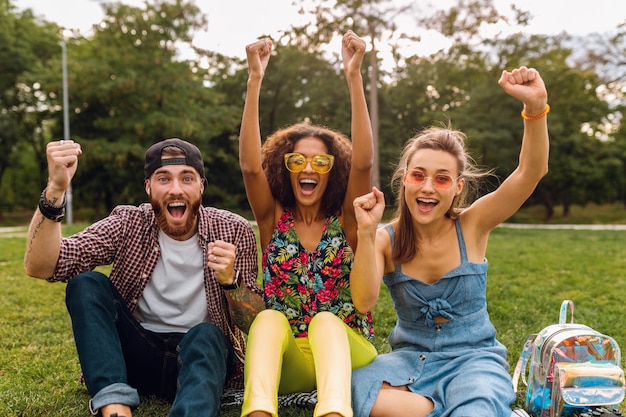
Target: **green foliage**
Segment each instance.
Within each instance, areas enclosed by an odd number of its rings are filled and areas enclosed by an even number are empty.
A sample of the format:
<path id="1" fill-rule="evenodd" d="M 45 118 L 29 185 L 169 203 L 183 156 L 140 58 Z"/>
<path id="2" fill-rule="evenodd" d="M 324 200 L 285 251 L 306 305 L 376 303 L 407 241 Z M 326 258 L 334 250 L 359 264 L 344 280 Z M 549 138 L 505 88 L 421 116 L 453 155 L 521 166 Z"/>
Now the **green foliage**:
<path id="1" fill-rule="evenodd" d="M 421 9 L 418 3 L 381 0 L 342 0 L 301 6 L 318 20 L 313 24 L 287 29 L 275 42 L 275 54 L 270 62 L 261 92 L 260 127 L 263 137 L 288 124 L 303 121 L 329 126 L 350 135 L 350 104 L 338 52 L 324 49 L 332 38 L 350 28 L 369 38 L 372 46 L 391 46 L 396 65 L 391 68 L 367 68 L 380 60 L 369 51 L 362 69 L 367 90 L 378 89 L 378 103 L 368 103 L 379 128 L 378 137 L 380 180 L 389 202 L 394 201 L 388 183 L 403 144 L 418 131 L 433 124 L 448 124 L 467 133 L 469 150 L 480 165 L 495 169 L 496 181 L 505 178 L 517 165 L 523 125 L 519 115 L 522 105 L 504 94 L 497 84 L 500 71 L 523 65 L 538 68 L 547 84 L 552 111 L 548 117 L 551 142 L 550 172 L 529 201 L 544 205 L 547 220 L 555 215 L 555 206 L 563 205 L 567 214 L 574 204 L 626 202 L 626 147 L 621 122 L 623 111 L 623 84 L 615 74 L 619 72 L 626 27 L 620 27 L 612 37 L 587 36 L 591 44 L 564 34 L 554 36 L 498 35 L 486 39 L 478 29 L 503 21 L 489 0 L 457 1 L 445 10 Z M 238 134 L 247 81 L 247 62 L 194 48 L 190 41 L 208 22 L 192 1 L 158 1 L 137 8 L 118 3 L 104 5 L 105 17 L 86 37 L 74 34 L 66 39 L 68 68 L 71 136 L 82 143 L 84 151 L 74 182 L 77 203 L 90 220 L 109 212 L 115 204 L 144 202 L 142 163 L 145 148 L 164 137 L 181 137 L 197 144 L 203 152 L 209 174 L 205 203 L 241 211 L 249 209 L 238 164 Z M 31 207 L 47 178 L 45 151 L 46 143 L 63 135 L 60 29 L 56 25 L 35 19 L 30 11 L 17 13 L 10 0 L 0 3 L 0 44 L 0 70 L 3 74 L 0 87 L 0 192 L 4 196 L 0 211 Z M 399 43 L 418 40 L 409 34 L 399 33 L 394 21 L 399 14 L 419 16 L 419 26 L 447 35 L 452 47 L 429 56 L 400 56 Z M 523 24 L 529 15 L 518 9 L 516 19 Z M 198 52 L 198 57 L 180 56 L 182 50 Z"/>
<path id="2" fill-rule="evenodd" d="M 30 11 L 16 13 L 11 2 L 3 1 L 0 4 L 0 157 L 0 183 L 8 169 L 19 170 L 23 168 L 17 161 L 22 162 L 19 154 L 25 147 L 25 143 L 34 143 L 43 140 L 43 125 L 56 110 L 49 107 L 50 97 L 34 80 L 41 69 L 54 63 L 54 55 L 59 51 L 59 28 L 52 23 L 38 22 Z M 13 206 L 20 201 L 4 197 L 3 205 Z M 15 190 L 19 190 L 23 184 L 19 183 Z M 11 180 L 17 179 L 18 175 L 13 175 Z"/>
<path id="3" fill-rule="evenodd" d="M 220 98 L 210 89 L 204 87 L 202 78 L 194 72 L 188 63 L 177 59 L 176 43 L 191 41 L 192 32 L 203 27 L 207 22 L 194 4 L 181 2 L 173 3 L 160 1 L 146 6 L 145 10 L 119 4 L 107 6 L 105 22 L 96 29 L 91 41 L 76 43 L 68 59 L 72 64 L 70 72 L 71 103 L 77 103 L 71 122 L 74 134 L 83 143 L 84 161 L 76 177 L 76 185 L 85 197 L 101 203 L 95 210 L 109 211 L 115 204 L 128 203 L 134 204 L 146 200 L 143 188 L 143 158 L 145 149 L 158 140 L 169 137 L 180 137 L 192 141 L 202 150 L 209 168 L 216 159 L 214 149 L 227 150 L 224 144 L 214 145 L 214 138 L 238 120 L 234 116 L 226 117 L 219 107 Z M 236 174 L 235 169 L 221 171 Z"/>

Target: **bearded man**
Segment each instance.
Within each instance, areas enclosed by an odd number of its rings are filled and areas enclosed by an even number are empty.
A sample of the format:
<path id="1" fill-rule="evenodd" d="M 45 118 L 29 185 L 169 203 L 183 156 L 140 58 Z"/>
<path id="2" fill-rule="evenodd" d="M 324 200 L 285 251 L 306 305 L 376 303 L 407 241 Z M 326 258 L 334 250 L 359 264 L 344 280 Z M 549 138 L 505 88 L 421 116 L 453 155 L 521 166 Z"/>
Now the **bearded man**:
<path id="1" fill-rule="evenodd" d="M 48 180 L 30 224 L 24 263 L 27 275 L 53 282 L 66 282 L 66 301 L 84 381 L 91 398 L 89 406 L 91 414 L 106 417 L 131 417 L 141 395 L 153 395 L 173 402 L 169 416 L 218 416 L 223 388 L 242 388 L 245 347 L 244 335 L 257 312 L 265 307 L 257 281 L 257 248 L 254 230 L 246 219 L 228 211 L 202 206 L 202 195 L 207 181 L 201 152 L 194 144 L 173 137 L 156 143 L 146 151 L 144 170 L 145 190 L 151 202 L 136 206 L 118 205 L 110 215 L 71 237 L 62 238 L 60 224 L 65 212 L 65 194 L 75 173 L 82 150 L 80 144 L 71 140 L 52 141 L 47 145 Z M 112 265 L 109 277 L 93 270 L 100 265 Z"/>

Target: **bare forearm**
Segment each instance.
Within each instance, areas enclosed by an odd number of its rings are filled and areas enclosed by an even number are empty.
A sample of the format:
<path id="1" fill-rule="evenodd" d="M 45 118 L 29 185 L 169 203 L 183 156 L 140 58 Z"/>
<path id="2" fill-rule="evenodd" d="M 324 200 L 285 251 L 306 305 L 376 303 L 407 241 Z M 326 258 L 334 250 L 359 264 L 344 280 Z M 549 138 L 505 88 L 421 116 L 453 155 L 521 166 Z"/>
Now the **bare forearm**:
<path id="1" fill-rule="evenodd" d="M 226 291 L 231 316 L 236 326 L 246 333 L 247 333 L 257 313 L 266 308 L 262 297 L 258 294 L 252 291 L 244 285 L 243 285 L 236 289 Z"/>
<path id="2" fill-rule="evenodd" d="M 32 277 L 44 279 L 51 277 L 54 273 L 58 259 L 60 250 L 61 234 L 61 223 L 50 220 L 45 218 L 37 208 L 34 214 L 29 227 L 27 238 L 27 245 L 24 258 L 24 266 L 26 274 Z"/>
<path id="3" fill-rule="evenodd" d="M 548 170 L 549 152 L 549 138 L 547 124 L 547 117 L 545 116 L 540 119 L 530 121 L 524 120 L 524 135 L 520 152 L 519 167 L 530 177 L 534 180 L 538 181 L 547 174 Z"/>
<path id="4" fill-rule="evenodd" d="M 348 85 L 350 93 L 352 113 L 351 116 L 351 136 L 355 153 L 353 162 L 359 167 L 365 167 L 371 169 L 373 161 L 373 135 L 370 117 L 362 82 L 362 78 L 359 73 L 348 78 Z"/>
<path id="5" fill-rule="evenodd" d="M 350 285 L 353 302 L 358 310 L 365 313 L 373 309 L 377 302 L 379 294 L 380 282 L 378 278 L 378 269 L 376 263 L 377 256 L 375 248 L 375 233 L 359 231 L 358 236 L 359 246 L 356 252 L 353 265 L 350 276 Z"/>
<path id="6" fill-rule="evenodd" d="M 78 163 L 78 156 L 82 154 L 81 145 L 71 140 L 61 140 L 48 143 L 46 147 L 46 156 L 48 164 L 48 183 L 40 197 L 38 208 L 34 214 L 29 227 L 24 263 L 25 272 L 30 276 L 45 279 L 53 276 L 58 261 L 61 244 L 61 222 L 65 213 L 65 193 L 76 171 Z"/>
<path id="7" fill-rule="evenodd" d="M 259 122 L 259 111 L 260 91 L 265 72 L 271 56 L 273 48 L 273 42 L 268 38 L 264 38 L 256 41 L 246 46 L 246 56 L 248 63 L 248 76 L 246 96 L 242 118 L 240 134 L 240 140 L 239 155 L 241 168 L 244 178 L 249 173 L 256 176 L 261 170 L 261 140 Z"/>
<path id="8" fill-rule="evenodd" d="M 261 170 L 261 143 L 259 119 L 258 113 L 259 109 L 260 88 L 262 79 L 255 79 L 251 78 L 248 82 L 248 89 L 241 122 L 239 158 L 242 171 L 255 170 Z"/>

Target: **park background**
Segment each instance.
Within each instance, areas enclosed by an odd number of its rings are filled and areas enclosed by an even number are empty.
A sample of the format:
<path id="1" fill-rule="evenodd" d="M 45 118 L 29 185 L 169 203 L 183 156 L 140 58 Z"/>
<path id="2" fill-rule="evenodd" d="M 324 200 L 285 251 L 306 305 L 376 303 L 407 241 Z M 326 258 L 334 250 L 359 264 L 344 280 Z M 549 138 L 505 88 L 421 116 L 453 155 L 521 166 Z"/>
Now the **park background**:
<path id="1" fill-rule="evenodd" d="M 391 213 L 394 198 L 388 182 L 404 142 L 422 127 L 449 123 L 468 134 L 468 146 L 479 165 L 495 169 L 496 176 L 479 193 L 489 192 L 516 167 L 523 126 L 520 103 L 506 95 L 496 83 L 501 71 L 523 65 L 538 68 L 547 84 L 551 109 L 548 119 L 551 143 L 550 170 L 524 208 L 508 223 L 541 225 L 588 224 L 616 226 L 610 230 L 496 228 L 489 243 L 489 310 L 501 340 L 510 350 L 509 362 L 514 365 L 526 336 L 555 321 L 561 300 L 569 297 L 576 302 L 577 320 L 611 335 L 626 347 L 625 313 L 626 233 L 617 226 L 626 223 L 626 133 L 622 127 L 626 65 L 626 26 L 620 25 L 586 35 L 511 33 L 485 30 L 512 18 L 501 15 L 489 0 L 459 1 L 449 8 L 424 13 L 391 1 L 321 0 L 303 13 L 312 13 L 315 22 L 289 27 L 274 37 L 276 51 L 268 67 L 261 94 L 261 129 L 264 136 L 287 124 L 302 121 L 326 125 L 350 134 L 349 98 L 338 48 L 329 51 L 327 44 L 349 28 L 366 38 L 370 47 L 362 70 L 376 138 L 377 156 L 373 182 L 384 189 Z M 203 153 L 209 182 L 203 203 L 250 215 L 238 163 L 238 132 L 247 80 L 246 61 L 192 45 L 193 34 L 207 25 L 207 19 L 192 1 L 150 1 L 140 8 L 120 3 L 104 4 L 104 18 L 88 33 L 68 32 L 28 10 L 18 10 L 11 0 L 0 0 L 0 225 L 18 227 L 4 230 L 0 238 L 0 342 L 4 352 L 0 360 L 0 416 L 86 416 L 87 395 L 77 382 L 78 364 L 63 299 L 64 287 L 26 278 L 23 271 L 24 230 L 46 181 L 45 145 L 69 134 L 84 150 L 72 187 L 72 224 L 63 226 L 67 235 L 102 217 L 117 204 L 137 204 L 146 200 L 143 188 L 143 158 L 146 147 L 165 137 L 181 137 L 197 144 Z M 415 24 L 433 30 L 447 40 L 446 46 L 429 54 L 400 55 L 399 41 L 420 41 L 394 24 L 396 17 L 414 12 Z M 377 326 L 377 348 L 383 353 L 396 316 L 385 290 L 374 313 Z M 148 399 L 137 416 L 166 415 L 167 405 Z M 517 5 L 515 24 L 523 27 L 533 17 Z M 393 59 L 382 65 L 377 51 L 385 46 Z M 284 415 L 309 415 L 311 411 L 289 410 Z M 67 70 L 67 89 L 63 88 L 63 60 Z M 237 416 L 237 410 L 226 410 L 225 416 Z"/>
<path id="2" fill-rule="evenodd" d="M 348 90 L 341 66 L 339 47 L 329 51 L 328 44 L 350 28 L 367 39 L 369 47 L 362 70 L 376 139 L 376 155 L 373 183 L 382 187 L 390 205 L 394 202 L 388 182 L 404 142 L 425 126 L 449 123 L 468 134 L 468 147 L 480 165 L 495 169 L 498 178 L 504 178 L 516 167 L 522 133 L 521 104 L 504 93 L 497 83 L 501 71 L 524 65 L 537 68 L 547 84 L 550 104 L 549 125 L 551 144 L 550 171 L 527 204 L 544 207 L 544 220 L 552 220 L 559 212 L 566 218 L 575 204 L 626 204 L 626 132 L 622 127 L 626 65 L 626 26 L 620 25 L 583 36 L 567 34 L 545 35 L 492 30 L 504 24 L 522 28 L 533 19 L 529 12 L 511 4 L 515 19 L 501 15 L 490 0 L 462 0 L 449 9 L 416 9 L 384 0 L 320 0 L 302 13 L 313 13 L 314 22 L 300 26 L 288 26 L 274 39 L 276 47 L 261 90 L 260 120 L 263 137 L 283 126 L 302 120 L 325 125 L 350 134 L 350 111 Z M 81 143 L 84 153 L 72 185 L 71 220 L 93 221 L 106 215 L 115 204 L 145 202 L 142 172 L 145 148 L 164 137 L 181 137 L 197 144 L 203 153 L 209 180 L 204 203 L 246 213 L 248 207 L 238 163 L 238 132 L 246 88 L 247 68 L 245 60 L 194 47 L 193 36 L 209 23 L 194 2 L 157 0 L 138 8 L 120 3 L 103 4 L 105 17 L 87 33 L 65 31 L 56 24 L 37 17 L 30 9 L 18 10 L 10 0 L 2 0 L 0 40 L 0 212 L 7 223 L 11 214 L 30 212 L 46 182 L 45 144 L 67 136 Z M 400 42 L 421 42 L 419 37 L 396 27 L 394 19 L 414 12 L 415 25 L 437 32 L 447 45 L 427 55 L 399 55 Z M 393 58 L 382 66 L 377 51 L 388 50 Z M 63 89 L 63 60 L 66 65 L 67 89 Z M 497 183 L 496 178 L 480 192 L 490 191 Z"/>

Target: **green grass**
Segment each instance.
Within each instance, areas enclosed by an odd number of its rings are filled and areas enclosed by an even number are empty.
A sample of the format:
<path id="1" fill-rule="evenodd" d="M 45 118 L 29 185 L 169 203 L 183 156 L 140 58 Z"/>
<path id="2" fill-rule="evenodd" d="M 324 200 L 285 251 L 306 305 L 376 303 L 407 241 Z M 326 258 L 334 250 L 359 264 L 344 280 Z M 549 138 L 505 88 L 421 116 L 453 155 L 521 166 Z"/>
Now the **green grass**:
<path id="1" fill-rule="evenodd" d="M 615 338 L 622 348 L 626 350 L 626 302 L 626 231 L 546 230 L 528 230 L 497 228 L 492 234 L 489 246 L 488 306 L 492 320 L 498 331 L 498 339 L 509 348 L 509 363 L 514 366 L 527 335 L 557 321 L 560 303 L 564 298 L 575 301 L 575 319 Z M 48 283 L 26 277 L 23 272 L 22 259 L 25 246 L 24 230 L 0 234 L 0 341 L 2 352 L 0 356 L 0 416 L 38 417 L 42 416 L 87 417 L 88 394 L 78 382 L 79 369 L 68 316 L 64 304 L 64 285 Z M 387 337 L 395 322 L 395 314 L 387 292 L 385 288 L 374 312 L 377 336 L 376 347 L 381 352 L 389 351 Z M 140 417 L 164 416 L 168 413 L 169 405 L 152 398 L 142 398 L 142 404 L 134 415 Z M 296 417 L 313 415 L 311 410 L 288 409 L 281 412 L 281 416 Z M 223 410 L 222 416 L 237 417 L 240 411 L 238 407 L 230 407 Z M 64 235 L 81 229 L 83 224 L 64 228 Z"/>

